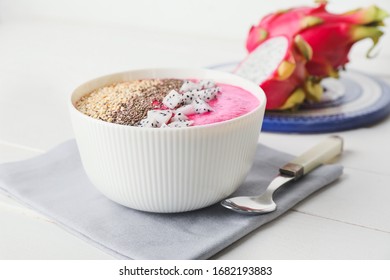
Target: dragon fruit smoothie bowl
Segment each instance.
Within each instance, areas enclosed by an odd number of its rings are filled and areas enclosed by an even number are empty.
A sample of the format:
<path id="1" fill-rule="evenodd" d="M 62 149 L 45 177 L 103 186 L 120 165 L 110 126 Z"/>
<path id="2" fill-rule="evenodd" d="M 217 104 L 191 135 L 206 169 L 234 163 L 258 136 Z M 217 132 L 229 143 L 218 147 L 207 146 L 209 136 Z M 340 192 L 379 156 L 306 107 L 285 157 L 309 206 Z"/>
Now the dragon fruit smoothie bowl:
<path id="1" fill-rule="evenodd" d="M 203 208 L 218 202 L 235 191 L 244 180 L 252 164 L 257 144 L 265 109 L 266 101 L 265 95 L 259 86 L 247 80 L 232 74 L 212 70 L 194 69 L 175 69 L 174 68 L 136 70 L 104 76 L 82 84 L 71 95 L 70 112 L 75 135 L 83 166 L 89 178 L 98 190 L 111 200 L 128 207 L 143 211 L 164 213 L 183 212 Z M 182 81 L 180 90 L 172 90 L 170 86 L 164 98 L 158 103 L 147 101 L 154 106 L 138 116 L 131 126 L 122 122 L 126 118 L 116 116 L 123 108 L 116 111 L 114 115 L 117 119 L 102 120 L 82 112 L 78 103 L 93 92 L 108 86 L 135 81 Z M 204 85 L 197 90 L 199 96 L 192 96 L 195 100 L 184 100 L 184 95 L 194 89 L 183 93 L 184 83 L 188 83 L 192 86 L 198 86 L 203 82 L 213 85 Z M 238 101 L 234 114 L 228 108 Z M 238 92 L 239 98 L 231 98 L 233 91 Z M 175 97 L 176 93 L 180 95 L 180 106 Z M 210 94 L 212 100 L 201 102 Z M 201 96 L 199 92 L 208 93 Z M 194 110 L 201 110 L 200 114 Z"/>

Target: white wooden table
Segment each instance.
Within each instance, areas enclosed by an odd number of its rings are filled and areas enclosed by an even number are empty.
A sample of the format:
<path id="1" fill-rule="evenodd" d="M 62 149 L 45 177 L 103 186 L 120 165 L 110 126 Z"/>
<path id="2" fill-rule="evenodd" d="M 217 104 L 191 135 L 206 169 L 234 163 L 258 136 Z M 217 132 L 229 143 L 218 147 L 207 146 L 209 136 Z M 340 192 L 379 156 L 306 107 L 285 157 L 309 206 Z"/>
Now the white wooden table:
<path id="1" fill-rule="evenodd" d="M 123 27 L 119 24 L 90 24 L 83 22 L 37 17 L 8 19 L 0 23 L 0 162 L 22 160 L 39 154 L 64 141 L 73 137 L 66 103 L 70 93 L 78 84 L 100 75 L 137 68 L 172 66 L 198 67 L 240 60 L 245 54 L 242 38 L 219 37 L 201 33 L 157 30 L 130 26 Z M 276 220 L 260 228 L 216 255 L 215 259 L 390 259 L 390 117 L 374 126 L 337 133 L 345 139 L 345 152 L 340 161 L 345 167 L 343 176 L 336 182 L 316 193 Z M 10 198 L 0 195 L 0 259 L 112 259 L 112 257 L 68 233 L 46 218 L 18 204 Z M 326 134 L 301 135 L 296 134 L 261 133 L 260 142 L 271 147 L 294 154 L 299 154 L 322 139 Z M 350 68 L 376 74 L 390 83 L 390 55 L 382 52 L 376 60 L 369 61 L 362 57 L 359 49 L 353 52 Z M 383 42 L 382 49 L 389 49 L 390 45 L 387 37 Z"/>

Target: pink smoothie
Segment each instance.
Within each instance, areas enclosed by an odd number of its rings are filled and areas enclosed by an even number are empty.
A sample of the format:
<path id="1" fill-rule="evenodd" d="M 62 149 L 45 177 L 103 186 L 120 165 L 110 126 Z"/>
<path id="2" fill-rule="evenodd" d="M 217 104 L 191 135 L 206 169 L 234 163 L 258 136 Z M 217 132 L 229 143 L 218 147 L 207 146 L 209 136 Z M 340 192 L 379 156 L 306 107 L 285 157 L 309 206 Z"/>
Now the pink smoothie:
<path id="1" fill-rule="evenodd" d="M 258 106 L 260 102 L 254 95 L 247 91 L 239 87 L 226 84 L 220 84 L 219 82 L 220 91 L 217 95 L 217 97 L 209 102 L 209 104 L 213 109 L 215 111 L 211 112 L 202 114 L 196 114 L 188 116 L 190 120 L 194 121 L 194 126 L 215 123 L 232 119 L 240 116 L 250 112 Z"/>

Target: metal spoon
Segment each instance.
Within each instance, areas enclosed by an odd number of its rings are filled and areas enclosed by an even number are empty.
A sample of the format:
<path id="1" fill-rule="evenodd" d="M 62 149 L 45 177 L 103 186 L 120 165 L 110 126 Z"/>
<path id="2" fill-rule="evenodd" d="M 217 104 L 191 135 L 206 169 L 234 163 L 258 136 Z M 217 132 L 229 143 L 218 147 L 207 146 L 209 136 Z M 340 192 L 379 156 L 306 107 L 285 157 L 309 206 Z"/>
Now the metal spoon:
<path id="1" fill-rule="evenodd" d="M 276 210 L 277 206 L 273 200 L 273 195 L 275 191 L 288 182 L 293 180 L 297 180 L 322 164 L 323 164 L 342 153 L 343 145 L 343 139 L 338 136 L 330 136 L 300 156 L 291 161 L 279 169 L 280 174 L 271 182 L 264 193 L 258 196 L 245 196 L 229 198 L 222 201 L 221 204 L 224 207 L 243 214 L 262 214 L 271 212 Z"/>

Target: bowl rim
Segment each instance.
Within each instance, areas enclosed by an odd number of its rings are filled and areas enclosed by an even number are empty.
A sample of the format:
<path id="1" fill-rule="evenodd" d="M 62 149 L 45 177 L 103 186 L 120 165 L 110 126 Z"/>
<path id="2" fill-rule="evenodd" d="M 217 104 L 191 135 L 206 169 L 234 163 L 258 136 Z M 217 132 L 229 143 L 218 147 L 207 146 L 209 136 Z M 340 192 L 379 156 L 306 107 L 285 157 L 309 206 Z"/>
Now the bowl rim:
<path id="1" fill-rule="evenodd" d="M 266 96 L 262 88 L 253 82 L 237 75 L 223 71 L 201 68 L 189 68 L 167 67 L 162 67 L 160 68 L 141 68 L 107 74 L 89 80 L 81 84 L 74 89 L 70 95 L 68 102 L 70 110 L 78 116 L 87 121 L 93 122 L 97 124 L 125 129 L 133 129 L 145 131 L 172 131 L 193 129 L 212 128 L 230 123 L 233 123 L 249 117 L 258 111 L 261 110 L 265 111 L 265 107 L 267 100 Z M 75 102 L 88 93 L 84 93 L 74 101 L 74 96 L 79 93 L 79 91 L 90 84 L 106 79 L 123 76 L 136 72 L 140 73 L 145 72 L 155 73 L 156 77 L 150 77 L 144 79 L 158 79 L 169 78 L 167 77 L 160 77 L 158 76 L 165 76 L 159 73 L 173 72 L 178 73 L 195 73 L 192 76 L 185 78 L 176 77 L 172 75 L 171 79 L 207 79 L 205 78 L 200 78 L 195 75 L 201 73 L 205 75 L 216 75 L 218 78 L 209 77 L 208 79 L 215 80 L 216 83 L 220 83 L 220 76 L 225 79 L 232 79 L 240 84 L 235 86 L 241 87 L 257 98 L 259 100 L 259 104 L 251 111 L 237 117 L 230 119 L 213 123 L 186 127 L 163 129 L 149 128 L 126 125 L 122 124 L 112 123 L 94 118 L 83 113 L 76 108 Z M 105 85 L 94 88 L 96 89 Z M 229 81 L 224 83 L 229 84 Z M 124 83 L 127 80 L 123 80 Z"/>

